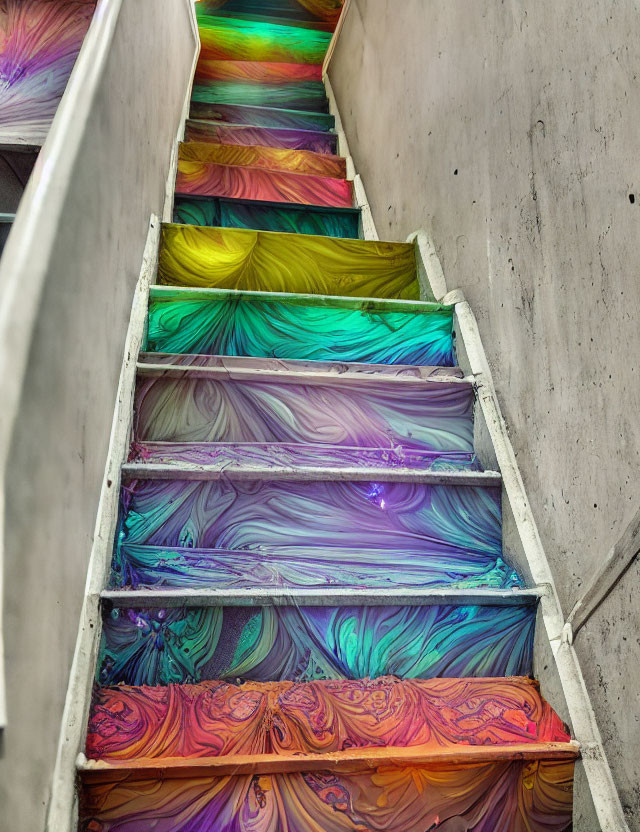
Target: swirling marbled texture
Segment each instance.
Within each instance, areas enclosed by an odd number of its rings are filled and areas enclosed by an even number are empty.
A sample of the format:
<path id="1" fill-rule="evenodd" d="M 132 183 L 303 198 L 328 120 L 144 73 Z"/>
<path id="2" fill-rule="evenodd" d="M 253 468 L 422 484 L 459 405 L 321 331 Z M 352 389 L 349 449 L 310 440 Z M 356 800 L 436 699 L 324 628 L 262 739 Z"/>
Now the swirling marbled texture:
<path id="1" fill-rule="evenodd" d="M 5 0 L 0 6 L 0 135 L 3 142 L 22 141 L 38 145 L 44 142 L 94 12 L 95 0 Z"/>
<path id="2" fill-rule="evenodd" d="M 96 677 L 101 686 L 182 684 L 209 680 L 310 681 L 317 679 L 354 679 L 392 675 L 403 678 L 524 676 L 532 673 L 532 653 L 536 609 L 528 605 L 498 606 L 437 606 L 306 607 L 302 606 L 157 609 L 113 609 L 104 613 L 101 645 Z"/>
<path id="3" fill-rule="evenodd" d="M 167 224 L 163 226 L 158 273 L 158 283 L 196 287 L 348 296 L 352 297 L 418 299 L 420 291 L 417 277 L 414 246 L 410 244 L 352 240 L 273 233 L 240 229 L 219 229 Z"/>
<path id="4" fill-rule="evenodd" d="M 311 151 L 318 153 L 335 155 L 337 151 L 337 134 L 314 130 L 298 130 L 275 128 L 269 128 L 238 124 L 231 125 L 191 119 L 186 122 L 185 140 L 191 142 L 212 142 L 240 146 L 262 146 Z"/>
<path id="5" fill-rule="evenodd" d="M 170 757 L 197 758 L 212 756 L 335 752 L 353 748 L 419 747 L 429 749 L 570 741 L 565 726 L 542 697 L 536 682 L 526 678 L 400 680 L 390 676 L 371 680 L 352 680 L 232 684 L 214 681 L 191 685 L 160 687 L 119 687 L 99 689 L 93 700 L 87 738 L 87 757 L 111 761 Z"/>
<path id="6" fill-rule="evenodd" d="M 303 110 L 286 109 L 256 106 L 241 104 L 210 104 L 192 100 L 190 107 L 190 119 L 207 119 L 222 124 L 244 125 L 267 128 L 278 128 L 294 130 L 330 131 L 334 126 L 334 117 L 326 113 Z"/>
<path id="7" fill-rule="evenodd" d="M 332 304 L 331 298 L 285 298 L 271 299 L 267 296 L 218 292 L 209 294 L 188 293 L 181 289 L 172 294 L 166 288 L 154 295 L 153 288 L 150 300 L 147 343 L 150 350 L 169 353 L 193 353 L 323 361 L 361 362 L 370 364 L 454 366 L 455 360 L 453 345 L 453 307 L 427 303 L 415 309 L 394 310 L 371 301 L 355 302 L 352 308 Z"/>
<path id="8" fill-rule="evenodd" d="M 267 84 L 283 85 L 304 82 L 322 82 L 322 65 L 249 61 L 209 60 L 202 58 L 198 62 L 194 80 L 196 84 L 206 85 L 210 82 L 220 81 L 229 82 L 233 81 L 256 85 Z"/>
<path id="9" fill-rule="evenodd" d="M 560 832 L 571 829 L 573 761 L 544 760 L 531 762 L 511 761 L 461 765 L 443 764 L 435 766 L 383 766 L 366 771 L 336 775 L 328 771 L 269 775 L 177 778 L 141 778 L 133 774 L 96 778 L 85 784 L 81 821 L 82 832 L 205 832 L 367 832 L 429 832 L 436 829 L 471 832 Z"/>
<path id="10" fill-rule="evenodd" d="M 231 166 L 193 161 L 179 160 L 176 183 L 176 192 L 182 194 L 212 196 L 286 203 L 293 203 L 337 207 L 351 207 L 353 200 L 351 183 L 343 179 L 240 166 Z"/>
<path id="11" fill-rule="evenodd" d="M 321 21 L 330 25 L 333 29 L 337 23 L 343 4 L 343 0 L 203 0 L 200 5 L 209 13 L 214 13 L 221 10 L 227 15 L 240 14 L 251 14 L 282 19 L 290 18 L 294 21 Z"/>
<path id="12" fill-rule="evenodd" d="M 179 147 L 179 160 L 258 168 L 274 171 L 284 171 L 301 174 L 314 174 L 320 176 L 342 179 L 346 178 L 346 162 L 343 158 L 305 151 L 297 151 L 280 148 L 226 145 L 207 142 L 182 142 Z"/>
<path id="13" fill-rule="evenodd" d="M 473 577 L 495 565 L 501 556 L 500 488 L 464 486 L 433 486 L 405 483 L 306 481 L 263 482 L 138 480 L 123 489 L 119 543 L 148 545 L 181 549 L 235 550 L 242 552 L 278 552 L 304 560 L 310 551 L 321 551 L 356 570 L 360 559 L 386 561 L 391 572 L 394 561 L 408 566 L 422 562 L 443 581 L 468 574 Z M 124 575 L 116 546 L 114 567 L 117 574 Z M 505 577 L 511 584 L 518 579 Z"/>
<path id="14" fill-rule="evenodd" d="M 211 14 L 199 2 L 196 6 L 201 43 L 201 59 L 277 62 L 312 64 L 322 64 L 331 39 L 331 33 L 313 28 L 285 25 L 263 21 L 226 17 Z"/>
<path id="15" fill-rule="evenodd" d="M 348 380 L 339 377 L 328 383 L 319 383 L 310 372 L 305 382 L 282 372 L 261 379 L 201 378 L 186 370 L 180 378 L 165 375 L 139 378 L 136 391 L 134 432 L 136 440 L 170 442 L 274 443 L 380 448 L 400 448 L 473 453 L 473 416 L 474 392 L 471 385 L 459 382 L 353 378 Z"/>
<path id="16" fill-rule="evenodd" d="M 359 221 L 360 211 L 355 209 L 329 209 L 318 206 L 295 206 L 279 203 L 260 203 L 222 198 L 175 195 L 173 221 L 178 223 L 201 226 L 242 228 L 275 232 L 296 233 L 355 239 L 359 238 Z"/>
<path id="17" fill-rule="evenodd" d="M 191 101 L 206 104 L 240 104 L 252 106 L 269 107 L 293 110 L 301 110 L 322 113 L 328 112 L 328 101 L 324 85 L 321 81 L 303 81 L 280 84 L 276 83 L 266 83 L 258 84 L 244 81 L 226 80 L 224 81 L 209 81 L 205 83 L 197 83 L 193 86 Z"/>

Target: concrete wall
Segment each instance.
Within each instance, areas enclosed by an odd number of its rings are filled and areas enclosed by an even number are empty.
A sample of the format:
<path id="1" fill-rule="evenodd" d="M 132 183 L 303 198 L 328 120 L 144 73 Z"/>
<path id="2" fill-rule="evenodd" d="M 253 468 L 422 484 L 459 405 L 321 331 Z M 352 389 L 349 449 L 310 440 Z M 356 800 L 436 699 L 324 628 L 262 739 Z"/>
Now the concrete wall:
<path id="1" fill-rule="evenodd" d="M 139 272 L 151 212 L 161 215 L 172 146 L 178 129 L 196 48 L 186 0 L 124 0 L 104 69 L 66 193 L 63 217 L 48 264 L 7 471 L 5 577 L 5 630 L 8 685 L 8 720 L 0 769 L 0 829 L 33 832 L 42 830 L 87 568 L 133 291 Z M 34 176 L 48 176 L 41 162 L 47 151 L 46 144 Z"/>
<path id="2" fill-rule="evenodd" d="M 640 118 L 640 16 L 633 0 L 558 3 L 553 0 L 353 0 L 329 73 L 357 168 L 362 174 L 381 238 L 399 241 L 421 226 L 433 235 L 450 289 L 462 288 L 476 313 L 516 452 L 566 613 L 601 560 L 623 530 L 640 503 L 640 390 L 639 281 L 640 171 L 638 164 L 638 122 Z M 635 565 L 575 641 L 631 829 L 640 831 L 640 617 L 638 602 L 640 567 Z"/>

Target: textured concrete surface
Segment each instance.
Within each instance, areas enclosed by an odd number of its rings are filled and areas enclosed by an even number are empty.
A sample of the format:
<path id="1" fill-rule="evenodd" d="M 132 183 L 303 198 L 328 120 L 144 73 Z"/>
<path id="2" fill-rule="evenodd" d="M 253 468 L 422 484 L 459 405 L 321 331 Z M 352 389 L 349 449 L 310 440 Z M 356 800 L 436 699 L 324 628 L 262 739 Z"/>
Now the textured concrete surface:
<path id="1" fill-rule="evenodd" d="M 51 262 L 37 322 L 8 472 L 5 624 L 8 685 L 8 722 L 0 764 L 0 829 L 38 832 L 42 829 L 68 677 L 74 647 L 128 321 L 151 213 L 161 214 L 171 152 L 183 106 L 195 46 L 185 3 L 172 0 L 136 0 L 124 3 L 95 107 L 66 198 L 66 215 Z"/>
<path id="2" fill-rule="evenodd" d="M 586 0 L 582 3 L 445 0 L 354 0 L 329 72 L 356 165 L 363 178 L 381 238 L 400 240 L 421 226 L 432 235 L 442 260 L 449 288 L 462 288 L 476 313 L 516 452 L 566 613 L 604 556 L 640 504 L 640 368 L 638 239 L 640 227 L 640 174 L 638 154 L 640 15 L 632 0 Z M 640 831 L 640 691 L 640 615 L 637 601 L 640 569 L 636 563 L 575 642 L 631 828 Z M 579 832 L 593 832 L 582 823 Z"/>

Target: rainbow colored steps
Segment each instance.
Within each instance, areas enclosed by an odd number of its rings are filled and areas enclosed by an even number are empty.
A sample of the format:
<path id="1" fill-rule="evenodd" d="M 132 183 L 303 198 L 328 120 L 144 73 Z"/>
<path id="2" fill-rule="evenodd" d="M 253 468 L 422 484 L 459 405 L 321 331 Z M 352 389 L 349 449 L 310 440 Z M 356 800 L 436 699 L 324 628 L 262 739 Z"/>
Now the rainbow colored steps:
<path id="1" fill-rule="evenodd" d="M 145 349 L 139 354 L 130 456 L 122 466 L 119 516 L 108 583 L 101 593 L 102 623 L 86 749 L 78 767 L 81 783 L 80 826 L 86 832 L 442 832 L 561 832 L 570 828 L 575 743 L 531 679 L 539 588 L 526 588 L 502 546 L 502 476 L 481 468 L 474 449 L 474 383 L 456 366 L 453 307 L 424 301 L 413 245 L 362 240 L 345 159 L 339 158 L 320 67 L 341 8 L 340 0 L 205 0 L 196 5 L 203 44 L 179 166 L 174 220 L 162 228 L 157 284 L 151 287 Z"/>
<path id="2" fill-rule="evenodd" d="M 195 353 L 226 356 L 249 356 L 287 360 L 325 361 L 390 365 L 414 365 L 451 367 L 455 362 L 453 342 L 453 307 L 430 303 L 301 294 L 156 286 L 151 288 L 147 337 L 148 349 L 155 352 L 174 353 Z"/>
<path id="3" fill-rule="evenodd" d="M 277 232 L 298 233 L 355 239 L 359 238 L 360 213 L 358 209 L 327 207 L 236 199 L 232 198 L 175 195 L 173 219 L 175 223 L 200 226 L 241 228 Z"/>

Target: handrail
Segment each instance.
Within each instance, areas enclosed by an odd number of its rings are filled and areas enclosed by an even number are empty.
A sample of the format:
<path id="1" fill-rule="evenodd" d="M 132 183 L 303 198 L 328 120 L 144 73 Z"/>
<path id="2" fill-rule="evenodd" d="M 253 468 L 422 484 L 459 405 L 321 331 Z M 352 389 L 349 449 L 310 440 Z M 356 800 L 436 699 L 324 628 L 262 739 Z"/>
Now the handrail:
<path id="1" fill-rule="evenodd" d="M 98 0 L 95 11 L 50 129 L 22 198 L 0 262 L 0 377 L 2 381 L 2 408 L 0 412 L 0 730 L 7 724 L 2 625 L 3 617 L 4 533 L 6 510 L 5 504 L 7 465 L 26 377 L 28 358 L 38 313 L 46 282 L 49 264 L 54 248 L 74 167 L 77 161 L 108 60 L 124 0 Z M 187 6 L 196 45 L 197 31 L 192 0 L 181 0 Z"/>
<path id="2" fill-rule="evenodd" d="M 413 241 L 436 300 L 453 303 L 460 333 L 476 383 L 478 401 L 488 429 L 530 572 L 535 584 L 546 589 L 540 600 L 542 616 L 571 719 L 574 733 L 581 746 L 582 759 L 597 816 L 602 829 L 608 832 L 630 832 L 613 778 L 577 655 L 571 643 L 562 637 L 564 620 L 551 569 L 541 540 L 498 400 L 491 372 L 474 313 L 460 289 L 447 293 L 445 277 L 433 242 L 425 230 L 420 230 L 411 235 L 407 241 Z"/>
<path id="3" fill-rule="evenodd" d="M 640 553 L 640 508 L 639 508 L 618 540 L 608 553 L 600 567 L 595 573 L 581 597 L 575 604 L 567 618 L 563 631 L 563 639 L 571 645 L 577 634 L 612 591 Z"/>

